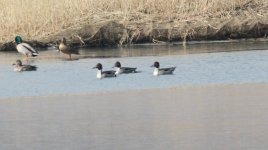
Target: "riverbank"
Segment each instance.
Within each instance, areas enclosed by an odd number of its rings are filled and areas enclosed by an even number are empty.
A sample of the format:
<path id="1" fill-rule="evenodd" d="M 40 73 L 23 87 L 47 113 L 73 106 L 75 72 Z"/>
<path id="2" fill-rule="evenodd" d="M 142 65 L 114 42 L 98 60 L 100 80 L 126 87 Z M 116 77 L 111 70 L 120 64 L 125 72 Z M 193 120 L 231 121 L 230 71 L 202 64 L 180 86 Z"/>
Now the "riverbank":
<path id="1" fill-rule="evenodd" d="M 199 2 L 193 3 L 188 2 L 183 5 L 177 4 L 169 5 L 160 12 L 158 5 L 151 5 L 151 11 L 147 12 L 144 5 L 144 10 L 135 10 L 133 6 L 132 11 L 97 11 L 93 13 L 88 12 L 81 16 L 76 16 L 76 21 L 73 20 L 62 20 L 62 25 L 53 30 L 46 30 L 37 26 L 42 34 L 36 34 L 35 28 L 29 28 L 27 23 L 25 26 L 30 29 L 21 30 L 23 26 L 18 25 L 19 28 L 12 32 L 1 35 L 2 39 L 0 42 L 0 51 L 15 50 L 14 44 L 10 42 L 14 39 L 14 35 L 18 34 L 31 43 L 37 48 L 46 48 L 47 46 L 56 45 L 62 37 L 66 37 L 69 43 L 79 46 L 99 47 L 108 46 L 118 46 L 141 43 L 169 43 L 181 41 L 202 40 L 224 40 L 248 38 L 267 38 L 268 28 L 268 12 L 267 14 L 268 5 L 266 1 L 239 1 L 225 2 L 213 1 L 202 4 Z M 129 7 L 120 5 L 120 9 L 123 7 Z M 51 28 L 48 25 L 46 29 Z M 181 9 L 176 8 L 178 5 Z M 217 5 L 225 5 L 220 7 Z M 71 22 L 67 25 L 67 21 Z"/>
<path id="2" fill-rule="evenodd" d="M 268 147 L 267 142 L 268 138 L 267 133 L 268 129 L 267 118 L 268 103 L 267 99 L 268 95 L 268 84 L 263 83 L 259 84 L 239 84 L 177 88 L 138 90 L 134 90 L 122 92 L 115 92 L 91 94 L 72 94 L 57 96 L 52 96 L 0 99 L 0 148 L 5 150 L 18 149 L 23 150 L 40 149 L 96 149 L 100 150 L 111 149 L 174 149 L 196 150 L 217 149 L 221 150 L 228 149 L 264 149 Z"/>

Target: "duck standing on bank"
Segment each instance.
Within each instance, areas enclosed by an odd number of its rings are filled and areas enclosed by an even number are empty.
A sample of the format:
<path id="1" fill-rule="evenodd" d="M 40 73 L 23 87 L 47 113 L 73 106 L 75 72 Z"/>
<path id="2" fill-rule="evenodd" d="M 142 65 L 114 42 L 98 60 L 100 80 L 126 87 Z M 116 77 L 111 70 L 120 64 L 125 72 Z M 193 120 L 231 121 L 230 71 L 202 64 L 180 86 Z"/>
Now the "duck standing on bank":
<path id="1" fill-rule="evenodd" d="M 153 75 L 156 76 L 162 75 L 173 74 L 174 71 L 176 67 L 164 68 L 160 68 L 160 63 L 157 61 L 155 62 L 154 63 L 151 67 L 155 67 L 154 72 L 153 70 Z"/>
<path id="2" fill-rule="evenodd" d="M 17 51 L 25 56 L 26 56 L 26 60 L 28 63 L 28 57 L 30 56 L 34 57 L 39 55 L 39 53 L 33 48 L 28 44 L 23 42 L 21 37 L 20 36 L 16 36 L 15 39 L 16 47 Z"/>
<path id="3" fill-rule="evenodd" d="M 78 50 L 79 49 L 76 49 L 72 48 L 69 44 L 68 46 L 65 38 L 62 38 L 61 42 L 59 46 L 59 49 L 62 53 L 67 54 L 69 55 L 69 59 L 71 59 L 71 54 L 75 54 L 79 55 L 80 54 Z"/>
<path id="4" fill-rule="evenodd" d="M 97 78 L 100 79 L 110 77 L 116 77 L 116 76 L 115 72 L 117 72 L 112 70 L 110 71 L 102 71 L 102 64 L 101 63 L 97 63 L 99 64 L 95 64 L 97 65 L 91 69 L 93 69 L 97 68 L 98 69 L 97 74 Z"/>
<path id="5" fill-rule="evenodd" d="M 21 61 L 22 60 L 17 60 L 15 64 L 12 65 L 15 65 L 14 71 L 18 72 L 27 71 L 36 71 L 37 69 L 37 67 L 32 65 L 23 65 Z"/>
<path id="6" fill-rule="evenodd" d="M 117 61 L 114 66 L 116 72 L 115 73 L 116 75 L 121 74 L 136 73 L 136 69 L 138 68 L 124 67 L 122 67 L 120 62 L 118 61 Z"/>

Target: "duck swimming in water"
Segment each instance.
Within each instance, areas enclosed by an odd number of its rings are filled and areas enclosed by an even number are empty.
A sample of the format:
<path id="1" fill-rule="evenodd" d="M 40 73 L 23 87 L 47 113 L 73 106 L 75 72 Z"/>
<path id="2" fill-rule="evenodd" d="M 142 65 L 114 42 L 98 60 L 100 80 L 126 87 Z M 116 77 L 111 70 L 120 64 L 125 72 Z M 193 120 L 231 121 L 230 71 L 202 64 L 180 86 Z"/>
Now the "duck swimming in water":
<path id="1" fill-rule="evenodd" d="M 22 60 L 17 60 L 15 64 L 12 65 L 15 65 L 14 71 L 18 72 L 27 71 L 36 71 L 37 69 L 37 67 L 32 65 L 23 65 L 21 61 Z"/>
<path id="2" fill-rule="evenodd" d="M 97 65 L 91 69 L 93 69 L 97 68 L 98 69 L 97 74 L 97 78 L 100 79 L 110 77 L 116 77 L 116 76 L 115 72 L 117 72 L 112 70 L 110 71 L 102 71 L 102 64 L 101 63 L 97 63 L 99 64 L 95 64 Z"/>
<path id="3" fill-rule="evenodd" d="M 79 55 L 80 54 L 78 50 L 79 49 L 75 49 L 70 46 L 71 45 L 67 45 L 67 42 L 65 38 L 63 38 L 62 37 L 61 42 L 59 46 L 59 50 L 63 53 L 69 55 L 69 59 L 71 59 L 71 54 L 75 54 Z"/>
<path id="4" fill-rule="evenodd" d="M 176 67 L 164 68 L 160 68 L 160 63 L 157 61 L 155 62 L 154 63 L 151 67 L 155 67 L 154 72 L 153 70 L 153 75 L 156 76 L 162 75 L 173 74 L 174 71 Z"/>
<path id="5" fill-rule="evenodd" d="M 28 44 L 23 42 L 21 36 L 16 36 L 15 38 L 16 48 L 18 52 L 26 56 L 27 63 L 28 61 L 28 57 L 30 56 L 35 57 L 39 55 L 39 53 L 33 48 Z"/>
<path id="6" fill-rule="evenodd" d="M 130 73 L 136 73 L 136 69 L 138 68 L 124 67 L 122 67 L 120 62 L 118 61 L 117 61 L 114 66 L 116 72 L 115 73 L 116 75 L 120 74 L 124 74 L 125 72 L 125 74 Z"/>

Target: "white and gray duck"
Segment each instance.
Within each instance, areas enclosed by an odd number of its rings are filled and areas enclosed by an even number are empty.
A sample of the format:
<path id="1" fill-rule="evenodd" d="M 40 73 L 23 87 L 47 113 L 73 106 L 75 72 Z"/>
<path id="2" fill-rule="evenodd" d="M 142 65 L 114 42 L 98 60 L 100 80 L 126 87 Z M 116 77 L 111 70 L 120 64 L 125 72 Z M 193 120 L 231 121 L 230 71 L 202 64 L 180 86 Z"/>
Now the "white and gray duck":
<path id="1" fill-rule="evenodd" d="M 117 61 L 114 66 L 116 72 L 115 73 L 116 75 L 121 74 L 136 73 L 137 73 L 136 69 L 138 68 L 126 67 L 122 67 L 120 62 L 118 61 Z"/>
<path id="2" fill-rule="evenodd" d="M 36 71 L 37 69 L 37 67 L 32 65 L 23 65 L 21 60 L 17 60 L 15 64 L 12 65 L 15 65 L 14 71 L 18 72 L 27 71 Z"/>
<path id="3" fill-rule="evenodd" d="M 99 64 L 95 64 L 97 65 L 91 69 L 93 69 L 97 68 L 98 69 L 97 74 L 96 78 L 97 77 L 99 79 L 110 77 L 116 77 L 116 76 L 115 72 L 117 72 L 112 70 L 108 71 L 102 71 L 103 68 L 101 63 L 97 63 Z"/>
<path id="4" fill-rule="evenodd" d="M 173 74 L 174 71 L 176 67 L 162 68 L 160 68 L 160 63 L 157 61 L 155 62 L 154 63 L 151 67 L 155 67 L 154 72 L 153 70 L 153 75 L 156 76 L 162 75 Z"/>
<path id="5" fill-rule="evenodd" d="M 15 39 L 16 47 L 17 51 L 25 56 L 26 56 L 27 63 L 28 61 L 28 57 L 30 56 L 35 57 L 39 55 L 39 53 L 32 47 L 28 44 L 22 41 L 22 40 L 21 36 L 16 36 Z"/>

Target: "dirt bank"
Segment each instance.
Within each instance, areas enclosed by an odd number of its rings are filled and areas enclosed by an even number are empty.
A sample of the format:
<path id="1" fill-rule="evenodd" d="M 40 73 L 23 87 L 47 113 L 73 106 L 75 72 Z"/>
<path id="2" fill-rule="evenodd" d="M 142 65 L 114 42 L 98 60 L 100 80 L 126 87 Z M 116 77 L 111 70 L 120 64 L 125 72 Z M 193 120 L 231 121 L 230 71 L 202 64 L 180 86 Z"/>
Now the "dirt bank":
<path id="1" fill-rule="evenodd" d="M 217 14 L 202 16 L 194 16 L 190 19 L 181 19 L 181 20 L 169 18 L 146 18 L 146 14 L 140 13 L 134 14 L 127 20 L 121 17 L 114 17 L 117 19 L 105 19 L 105 16 L 102 16 L 102 19 L 97 19 L 93 17 L 82 21 L 78 24 L 72 26 L 57 33 L 51 34 L 45 37 L 38 38 L 33 41 L 27 41 L 37 48 L 45 48 L 52 44 L 56 45 L 62 37 L 66 37 L 70 44 L 81 46 L 98 47 L 107 46 L 117 46 L 140 43 L 169 43 L 181 41 L 204 40 L 226 40 L 231 39 L 254 38 L 267 38 L 268 30 L 268 13 L 263 11 L 259 13 L 256 10 L 252 15 L 248 9 L 242 8 L 237 8 L 237 10 L 225 17 L 221 14 Z M 10 42 L 0 44 L 0 51 L 8 51 L 15 50 L 14 44 Z"/>

